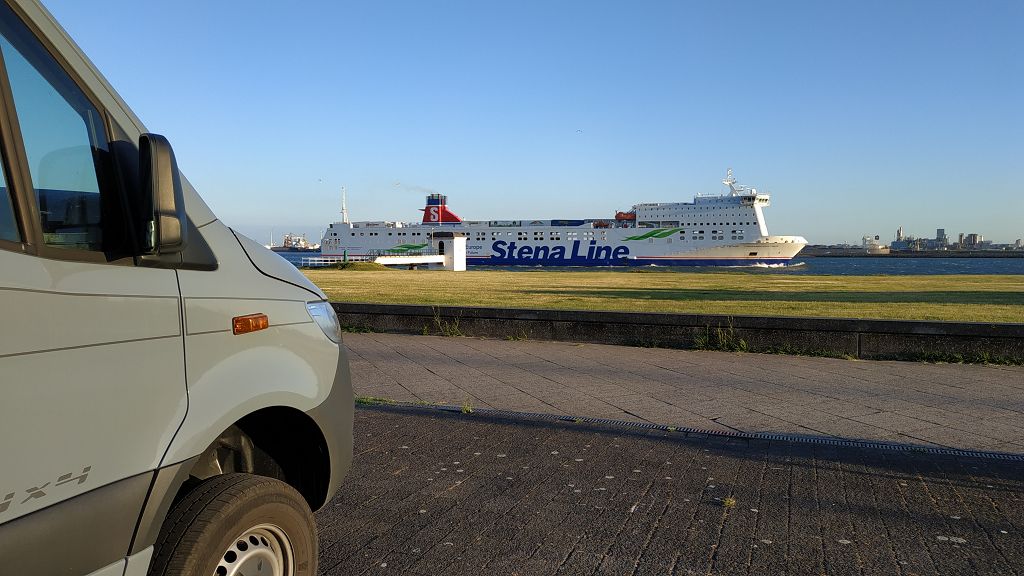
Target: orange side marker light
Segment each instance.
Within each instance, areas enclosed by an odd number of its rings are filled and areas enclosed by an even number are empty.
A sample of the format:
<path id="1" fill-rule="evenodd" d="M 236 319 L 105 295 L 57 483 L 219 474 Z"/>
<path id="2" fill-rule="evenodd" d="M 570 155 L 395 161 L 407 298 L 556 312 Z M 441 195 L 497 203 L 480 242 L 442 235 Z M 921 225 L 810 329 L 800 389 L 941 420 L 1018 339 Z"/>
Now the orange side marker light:
<path id="1" fill-rule="evenodd" d="M 232 329 L 234 335 L 239 335 L 266 329 L 269 327 L 269 320 L 266 314 L 260 313 L 235 317 L 232 320 Z"/>

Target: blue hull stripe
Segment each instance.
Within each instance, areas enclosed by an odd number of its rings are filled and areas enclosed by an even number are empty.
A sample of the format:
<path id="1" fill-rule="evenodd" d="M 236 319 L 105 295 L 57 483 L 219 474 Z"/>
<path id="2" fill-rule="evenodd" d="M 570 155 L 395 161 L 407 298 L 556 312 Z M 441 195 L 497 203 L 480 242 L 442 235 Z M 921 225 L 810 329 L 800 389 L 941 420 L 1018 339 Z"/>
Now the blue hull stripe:
<path id="1" fill-rule="evenodd" d="M 706 259 L 692 258 L 676 258 L 596 259 L 589 259 L 584 257 L 570 258 L 548 258 L 544 259 L 522 258 L 467 257 L 467 265 L 508 266 L 586 266 L 597 267 L 620 266 L 749 266 L 757 265 L 786 264 L 792 259 L 783 257 L 775 258 L 755 258 L 751 257 L 733 258 L 710 258 Z"/>

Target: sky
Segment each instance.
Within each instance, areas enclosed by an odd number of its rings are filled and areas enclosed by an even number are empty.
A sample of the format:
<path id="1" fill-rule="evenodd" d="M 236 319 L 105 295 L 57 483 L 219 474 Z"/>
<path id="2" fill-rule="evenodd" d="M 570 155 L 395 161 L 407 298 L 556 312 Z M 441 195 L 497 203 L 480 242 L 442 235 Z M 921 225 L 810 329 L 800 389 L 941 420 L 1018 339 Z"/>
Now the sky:
<path id="1" fill-rule="evenodd" d="M 289 231 L 315 237 L 340 215 L 340 189 L 346 187 L 351 219 L 419 221 L 427 192 L 447 193 L 451 210 L 466 219 L 607 218 L 640 202 L 690 201 L 695 194 L 725 192 L 721 180 L 730 167 L 740 182 L 773 194 L 765 217 L 771 234 L 803 235 L 812 243 L 858 242 L 865 233 L 892 240 L 898 226 L 919 237 L 974 232 L 1002 244 L 1024 236 L 1024 3 L 1018 0 L 702 1 L 464 1 L 454 0 L 306 1 L 292 5 L 259 0 L 147 2 L 108 0 L 98 5 L 78 0 L 42 0 L 152 132 L 168 136 L 180 167 L 217 215 L 227 224 L 263 242 Z"/>

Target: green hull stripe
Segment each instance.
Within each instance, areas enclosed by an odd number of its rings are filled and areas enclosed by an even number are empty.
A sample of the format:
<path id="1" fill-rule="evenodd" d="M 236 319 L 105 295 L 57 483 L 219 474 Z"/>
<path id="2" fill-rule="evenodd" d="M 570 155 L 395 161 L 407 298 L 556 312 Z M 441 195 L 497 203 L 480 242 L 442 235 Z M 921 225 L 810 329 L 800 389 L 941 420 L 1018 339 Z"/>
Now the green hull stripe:
<path id="1" fill-rule="evenodd" d="M 631 236 L 623 239 L 627 241 L 648 239 L 649 238 L 665 238 L 674 234 L 683 229 L 681 228 L 673 228 L 671 229 L 655 229 L 642 235 L 636 236 Z"/>

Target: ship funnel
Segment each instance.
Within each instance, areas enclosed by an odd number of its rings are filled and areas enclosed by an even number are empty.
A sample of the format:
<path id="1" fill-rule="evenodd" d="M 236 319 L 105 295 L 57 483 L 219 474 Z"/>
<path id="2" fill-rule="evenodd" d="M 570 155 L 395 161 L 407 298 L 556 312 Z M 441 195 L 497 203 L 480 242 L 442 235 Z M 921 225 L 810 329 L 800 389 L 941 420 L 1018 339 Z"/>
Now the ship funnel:
<path id="1" fill-rule="evenodd" d="M 462 222 L 462 219 L 447 209 L 447 196 L 440 194 L 429 194 L 426 199 L 426 207 L 422 210 L 425 212 L 421 223 L 428 224 L 435 224 L 458 223 Z"/>

